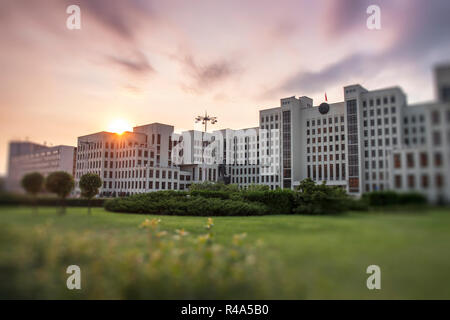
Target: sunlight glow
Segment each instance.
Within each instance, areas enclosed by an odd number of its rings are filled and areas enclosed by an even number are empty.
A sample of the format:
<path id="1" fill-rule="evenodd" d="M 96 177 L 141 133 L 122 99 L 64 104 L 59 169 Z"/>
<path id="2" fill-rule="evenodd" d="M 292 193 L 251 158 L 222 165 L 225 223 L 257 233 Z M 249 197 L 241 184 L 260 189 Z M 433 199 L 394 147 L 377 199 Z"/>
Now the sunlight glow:
<path id="1" fill-rule="evenodd" d="M 108 129 L 109 132 L 113 132 L 118 134 L 122 134 L 126 131 L 132 131 L 132 127 L 126 120 L 122 119 L 116 119 L 110 123 Z"/>

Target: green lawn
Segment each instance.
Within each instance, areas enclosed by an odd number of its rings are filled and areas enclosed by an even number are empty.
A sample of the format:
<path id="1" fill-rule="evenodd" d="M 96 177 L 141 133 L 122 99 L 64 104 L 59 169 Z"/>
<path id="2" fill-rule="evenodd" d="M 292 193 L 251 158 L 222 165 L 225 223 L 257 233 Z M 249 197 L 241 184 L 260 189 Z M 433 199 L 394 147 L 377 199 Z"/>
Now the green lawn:
<path id="1" fill-rule="evenodd" d="M 163 246 L 153 241 L 149 248 L 149 233 L 137 227 L 147 218 L 152 219 L 156 216 L 109 213 L 101 209 L 93 209 L 93 214 L 88 217 L 86 208 L 69 208 L 66 216 L 58 216 L 55 208 L 41 208 L 36 216 L 26 207 L 14 208 L 2 207 L 0 211 L 0 298 L 197 298 L 348 299 L 450 299 L 450 209 L 432 209 L 409 213 L 399 211 L 388 213 L 351 213 L 340 216 L 274 216 L 252 217 L 214 217 L 214 242 L 226 250 L 232 247 L 231 240 L 235 234 L 247 233 L 245 244 L 264 243 L 254 251 L 241 247 L 245 255 L 256 256 L 256 262 L 245 266 L 241 273 L 241 263 L 216 261 L 225 251 L 217 250 L 217 258 L 210 258 L 211 251 L 176 259 L 177 245 L 170 240 Z M 183 228 L 190 233 L 182 248 L 199 246 L 192 240 L 205 233 L 206 218 L 188 217 L 160 216 L 160 229 L 174 235 L 176 229 Z M 65 266 L 79 263 L 83 274 L 81 291 L 68 291 L 65 287 Z M 381 290 L 368 290 L 366 286 L 366 267 L 373 264 L 381 267 Z M 170 255 L 171 263 L 163 262 Z M 155 258 L 155 252 L 164 256 Z"/>

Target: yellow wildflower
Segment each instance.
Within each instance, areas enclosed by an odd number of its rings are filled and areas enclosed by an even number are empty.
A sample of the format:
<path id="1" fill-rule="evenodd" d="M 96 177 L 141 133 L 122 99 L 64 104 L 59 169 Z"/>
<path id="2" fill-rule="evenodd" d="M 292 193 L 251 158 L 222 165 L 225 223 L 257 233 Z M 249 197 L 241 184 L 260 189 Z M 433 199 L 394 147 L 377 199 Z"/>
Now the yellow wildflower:
<path id="1" fill-rule="evenodd" d="M 232 241 L 234 245 L 241 245 L 243 240 L 247 235 L 246 233 L 241 233 L 243 234 L 236 234 L 233 236 L 233 240 Z"/>
<path id="2" fill-rule="evenodd" d="M 152 220 L 146 219 L 141 223 L 139 227 L 142 228 L 150 228 L 150 227 L 154 229 L 158 226 L 161 220 L 153 218 Z"/>
<path id="3" fill-rule="evenodd" d="M 180 229 L 177 229 L 176 232 L 178 235 L 184 237 L 182 236 L 186 236 L 190 233 L 186 231 L 185 232 L 184 228 Z"/>
<path id="4" fill-rule="evenodd" d="M 167 231 L 159 231 L 161 232 L 156 233 L 156 237 L 159 238 L 163 237 L 167 235 Z"/>

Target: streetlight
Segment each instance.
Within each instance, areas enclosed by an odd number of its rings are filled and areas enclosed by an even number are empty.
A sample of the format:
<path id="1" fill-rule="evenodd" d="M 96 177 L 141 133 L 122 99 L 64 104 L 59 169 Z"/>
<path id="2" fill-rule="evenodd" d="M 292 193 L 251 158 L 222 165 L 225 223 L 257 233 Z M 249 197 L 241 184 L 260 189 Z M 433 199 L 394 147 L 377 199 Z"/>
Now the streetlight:
<path id="1" fill-rule="evenodd" d="M 206 111 L 204 116 L 198 116 L 195 118 L 195 122 L 197 123 L 200 122 L 205 126 L 204 130 L 206 133 L 207 129 L 207 124 L 210 120 L 211 124 L 214 124 L 218 122 L 217 117 L 213 117 L 208 115 Z"/>

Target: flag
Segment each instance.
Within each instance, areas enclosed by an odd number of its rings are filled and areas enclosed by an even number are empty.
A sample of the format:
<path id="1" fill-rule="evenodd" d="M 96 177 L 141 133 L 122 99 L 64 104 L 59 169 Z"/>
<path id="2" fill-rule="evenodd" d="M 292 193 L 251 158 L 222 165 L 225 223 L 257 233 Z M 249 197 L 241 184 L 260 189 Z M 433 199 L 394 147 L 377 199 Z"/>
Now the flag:
<path id="1" fill-rule="evenodd" d="M 325 91 L 325 101 L 329 101 L 327 99 L 327 95 Z"/>

